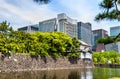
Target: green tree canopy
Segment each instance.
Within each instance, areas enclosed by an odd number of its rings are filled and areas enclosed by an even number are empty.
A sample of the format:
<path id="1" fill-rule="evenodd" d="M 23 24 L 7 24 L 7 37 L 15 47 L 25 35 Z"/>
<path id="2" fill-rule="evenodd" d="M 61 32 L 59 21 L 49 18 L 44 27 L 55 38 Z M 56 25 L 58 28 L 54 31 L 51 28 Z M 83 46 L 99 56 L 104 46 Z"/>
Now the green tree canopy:
<path id="1" fill-rule="evenodd" d="M 10 31 L 12 31 L 13 30 L 11 26 L 10 28 L 10 23 L 7 23 L 7 21 L 4 21 L 0 23 L 0 33 L 4 33 Z"/>
<path id="2" fill-rule="evenodd" d="M 97 41 L 98 44 L 107 44 L 111 43 L 118 42 L 120 41 L 120 34 L 115 37 L 109 37 L 103 38 L 99 38 Z"/>
<path id="3" fill-rule="evenodd" d="M 13 53 L 23 53 L 30 54 L 32 56 L 50 56 L 54 57 L 63 56 L 73 56 L 73 53 L 75 57 L 79 57 L 78 53 L 77 55 L 76 52 L 77 54 L 77 49 L 78 49 L 80 45 L 78 41 L 78 39 L 74 38 L 72 38 L 66 34 L 59 32 L 39 32 L 29 33 L 22 31 L 16 31 L 12 30 L 12 28 L 8 26 L 10 25 L 5 21 L 0 24 L 0 52 L 2 52 L 4 54 L 8 54 L 10 50 Z M 71 54 L 71 55 L 68 54 L 72 53 Z"/>
<path id="4" fill-rule="evenodd" d="M 118 52 L 112 51 L 106 51 L 104 52 L 95 52 L 92 54 L 93 62 L 96 64 L 120 64 L 120 54 Z"/>
<path id="5" fill-rule="evenodd" d="M 103 0 L 99 5 L 101 9 L 102 7 L 103 11 L 96 16 L 95 19 L 97 21 L 105 19 L 112 20 L 116 20 L 120 21 L 120 12 L 119 8 L 118 8 L 120 4 L 120 0 Z"/>
<path id="6" fill-rule="evenodd" d="M 115 41 L 114 38 L 108 37 L 104 38 L 101 38 L 97 40 L 97 43 L 100 44 L 106 44 L 113 43 Z"/>

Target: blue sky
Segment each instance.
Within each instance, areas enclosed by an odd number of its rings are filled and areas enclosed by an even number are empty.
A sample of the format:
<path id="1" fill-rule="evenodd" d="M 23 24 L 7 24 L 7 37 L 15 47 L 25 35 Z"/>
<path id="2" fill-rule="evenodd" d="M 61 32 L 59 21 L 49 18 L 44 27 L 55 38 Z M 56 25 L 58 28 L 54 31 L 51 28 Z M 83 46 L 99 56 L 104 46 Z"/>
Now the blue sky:
<path id="1" fill-rule="evenodd" d="M 65 13 L 70 17 L 73 19 L 77 19 L 77 21 L 81 21 L 85 23 L 86 22 L 90 22 L 92 25 L 92 29 L 101 29 L 101 28 L 106 30 L 109 31 L 109 27 L 117 26 L 120 25 L 120 23 L 116 21 L 108 21 L 104 20 L 99 22 L 95 22 L 94 19 L 94 18 L 101 10 L 98 5 L 102 0 L 51 0 L 51 2 L 49 4 L 45 5 L 39 5 L 31 0 L 0 0 L 0 22 L 7 20 L 15 30 L 20 27 L 26 26 L 29 25 L 35 24 L 43 20 L 49 19 L 52 18 L 57 17 L 57 14 L 61 13 Z"/>

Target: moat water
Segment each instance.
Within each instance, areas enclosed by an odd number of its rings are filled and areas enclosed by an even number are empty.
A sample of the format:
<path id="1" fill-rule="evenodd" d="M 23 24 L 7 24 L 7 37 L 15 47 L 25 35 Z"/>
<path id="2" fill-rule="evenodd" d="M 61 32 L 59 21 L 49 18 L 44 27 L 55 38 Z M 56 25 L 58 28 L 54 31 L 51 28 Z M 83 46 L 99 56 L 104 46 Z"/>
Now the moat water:
<path id="1" fill-rule="evenodd" d="M 92 69 L 76 69 L 60 70 L 54 70 L 38 71 L 30 71 L 14 72 L 0 72 L 0 79 L 108 79 L 114 77 L 120 77 L 120 68 L 94 68 Z"/>

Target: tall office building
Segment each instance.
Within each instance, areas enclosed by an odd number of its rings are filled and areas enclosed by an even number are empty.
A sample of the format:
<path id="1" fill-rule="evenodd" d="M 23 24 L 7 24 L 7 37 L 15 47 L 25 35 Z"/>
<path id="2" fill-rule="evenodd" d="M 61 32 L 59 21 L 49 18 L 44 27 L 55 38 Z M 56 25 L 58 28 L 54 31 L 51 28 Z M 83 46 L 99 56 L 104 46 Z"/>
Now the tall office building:
<path id="1" fill-rule="evenodd" d="M 38 24 L 34 25 L 31 25 L 19 28 L 17 29 L 20 31 L 24 31 L 30 33 L 37 31 L 38 31 Z"/>
<path id="2" fill-rule="evenodd" d="M 56 30 L 56 26 L 57 24 L 56 23 L 57 19 L 55 18 L 47 20 L 40 22 L 39 23 L 39 28 L 38 26 L 39 31 L 44 32 L 52 32 Z"/>
<path id="3" fill-rule="evenodd" d="M 78 39 L 79 39 L 85 42 L 90 45 L 92 45 L 92 31 L 91 24 L 89 23 L 78 22 L 77 24 L 78 32 Z"/>
<path id="4" fill-rule="evenodd" d="M 65 13 L 60 13 L 62 14 L 58 14 L 57 17 L 58 18 L 55 18 L 47 20 L 40 22 L 39 23 L 39 28 L 38 26 L 39 30 L 39 31 L 46 32 L 52 32 L 56 31 L 65 33 L 72 37 L 77 37 L 77 21 L 68 17 Z"/>
<path id="5" fill-rule="evenodd" d="M 110 36 L 117 36 L 120 32 L 120 26 L 115 26 L 117 27 L 110 27 Z"/>
<path id="6" fill-rule="evenodd" d="M 67 34 L 72 37 L 77 37 L 77 21 L 68 17 L 65 13 L 61 13 L 63 14 L 58 14 L 57 18 L 58 20 L 58 31 L 63 32 Z"/>
<path id="7" fill-rule="evenodd" d="M 97 40 L 100 38 L 103 38 L 108 37 L 108 32 L 106 30 L 102 29 L 96 29 L 98 30 L 93 30 L 92 33 L 92 42 L 93 50 L 96 51 Z"/>

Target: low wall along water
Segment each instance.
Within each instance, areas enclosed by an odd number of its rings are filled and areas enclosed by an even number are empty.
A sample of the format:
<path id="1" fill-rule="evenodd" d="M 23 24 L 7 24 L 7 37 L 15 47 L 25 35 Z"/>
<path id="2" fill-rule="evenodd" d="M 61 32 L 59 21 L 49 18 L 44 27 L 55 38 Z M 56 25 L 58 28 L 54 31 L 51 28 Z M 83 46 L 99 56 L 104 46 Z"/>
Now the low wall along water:
<path id="1" fill-rule="evenodd" d="M 101 67 L 112 68 L 120 68 L 120 64 L 93 64 L 97 67 Z"/>
<path id="2" fill-rule="evenodd" d="M 83 63 L 82 59 L 75 60 L 71 59 L 63 58 L 57 58 L 57 59 L 50 57 L 45 57 L 47 58 L 43 57 L 39 57 L 35 58 L 37 57 L 32 57 L 28 55 L 18 54 L 14 54 L 16 55 L 12 55 L 8 57 L 6 57 L 0 56 L 0 71 L 17 71 L 32 70 L 42 70 L 57 69 L 62 69 L 77 68 L 82 68 L 84 67 L 84 63 Z"/>

